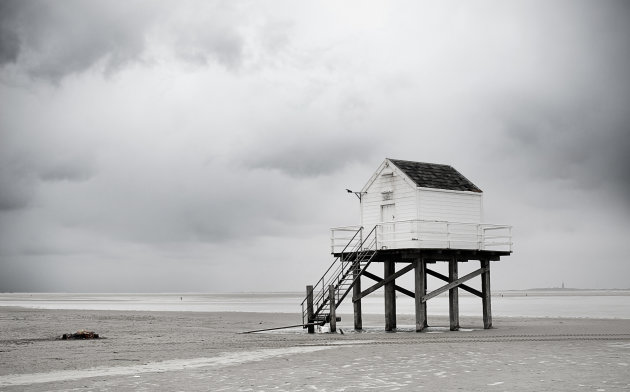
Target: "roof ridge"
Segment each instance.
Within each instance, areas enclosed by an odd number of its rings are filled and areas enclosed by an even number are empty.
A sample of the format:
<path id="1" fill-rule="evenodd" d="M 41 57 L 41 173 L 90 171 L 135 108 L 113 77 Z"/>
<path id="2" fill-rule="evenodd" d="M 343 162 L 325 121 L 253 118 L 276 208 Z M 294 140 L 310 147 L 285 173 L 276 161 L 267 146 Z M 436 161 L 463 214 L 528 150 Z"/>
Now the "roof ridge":
<path id="1" fill-rule="evenodd" d="M 412 163 L 416 163 L 429 165 L 446 166 L 453 168 L 454 167 L 448 164 L 443 164 L 427 162 L 414 161 L 397 159 L 389 158 L 387 158 L 388 160 L 393 161 L 407 162 Z"/>
<path id="2" fill-rule="evenodd" d="M 460 191 L 467 191 L 471 192 L 482 193 L 482 190 L 479 188 L 451 165 L 412 161 L 387 158 L 390 161 L 408 177 L 419 187 Z"/>

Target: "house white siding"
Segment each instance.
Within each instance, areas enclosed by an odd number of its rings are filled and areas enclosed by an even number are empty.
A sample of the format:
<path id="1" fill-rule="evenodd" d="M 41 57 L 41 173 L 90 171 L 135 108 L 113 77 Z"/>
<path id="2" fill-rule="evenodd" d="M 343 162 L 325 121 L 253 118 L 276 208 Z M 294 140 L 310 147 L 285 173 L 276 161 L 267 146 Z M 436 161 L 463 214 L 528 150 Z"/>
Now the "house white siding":
<path id="1" fill-rule="evenodd" d="M 483 236 L 482 221 L 482 193 L 475 192 L 421 187 L 396 165 L 386 159 L 362 189 L 361 210 L 361 224 L 368 233 L 377 225 L 378 247 L 391 249 L 398 248 L 435 248 L 480 249 Z"/>
<path id="2" fill-rule="evenodd" d="M 387 205 L 394 204 L 395 216 L 395 221 L 417 219 L 418 213 L 416 202 L 416 189 L 409 184 L 400 173 L 394 172 L 390 170 L 383 170 L 376 178 L 364 191 L 365 193 L 362 198 L 362 225 L 369 230 L 377 224 L 381 222 L 381 209 L 383 205 Z M 383 171 L 391 173 L 383 175 Z"/>
<path id="3" fill-rule="evenodd" d="M 482 223 L 482 193 L 451 191 L 415 187 L 405 175 L 394 168 L 382 165 L 374 176 L 374 181 L 367 184 L 363 191 L 361 206 L 361 223 L 368 231 L 377 224 L 382 222 L 381 211 L 382 206 L 388 204 L 395 204 L 395 221 L 417 220 L 440 221 L 470 223 Z"/>
<path id="4" fill-rule="evenodd" d="M 424 220 L 431 220 L 468 223 L 480 223 L 482 220 L 482 194 L 466 192 L 445 191 L 419 188 L 418 195 L 419 219 Z"/>
<path id="5" fill-rule="evenodd" d="M 407 249 L 411 248 L 446 249 L 511 250 L 511 226 L 483 224 L 483 193 L 473 184 L 450 166 L 417 162 L 386 159 L 374 173 L 361 191 L 361 224 L 364 230 L 358 242 L 381 249 Z M 354 235 L 356 228 L 341 227 L 332 229 L 331 246 L 333 254 L 348 246 L 344 236 L 350 230 Z M 337 231 L 341 237 L 337 238 Z"/>

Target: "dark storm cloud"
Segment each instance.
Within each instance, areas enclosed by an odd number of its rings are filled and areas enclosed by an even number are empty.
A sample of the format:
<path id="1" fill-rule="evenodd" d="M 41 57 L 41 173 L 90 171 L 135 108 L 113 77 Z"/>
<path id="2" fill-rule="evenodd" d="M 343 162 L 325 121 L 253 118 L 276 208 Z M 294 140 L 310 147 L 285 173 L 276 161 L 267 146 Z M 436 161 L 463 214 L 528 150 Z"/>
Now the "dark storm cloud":
<path id="1" fill-rule="evenodd" d="M 627 22 L 630 12 L 627 2 L 608 2 L 604 3 L 572 2 L 565 8 L 557 8 L 549 13 L 567 12 L 567 20 L 556 20 L 547 15 L 541 16 L 535 26 L 541 31 L 529 32 L 537 38 L 534 51 L 539 57 L 538 67 L 529 85 L 523 84 L 517 89 L 495 89 L 496 100 L 491 99 L 494 115 L 504 129 L 507 140 L 501 148 L 514 164 L 535 180 L 560 181 L 571 187 L 586 190 L 603 189 L 615 191 L 623 200 L 630 201 L 630 141 L 630 112 L 627 107 L 630 100 L 630 80 L 627 76 L 630 65 L 630 26 Z"/>
<path id="2" fill-rule="evenodd" d="M 629 205 L 628 69 L 630 45 L 627 4 L 619 2 L 560 1 L 433 3 L 334 2 L 334 6 L 259 2 L 50 1 L 0 1 L 0 289 L 59 290 L 204 290 L 296 289 L 316 278 L 329 263 L 327 227 L 358 223 L 358 200 L 343 189 L 361 187 L 385 157 L 452 164 L 484 189 L 484 215 L 490 222 L 514 224 L 515 250 L 498 285 L 511 288 L 543 285 L 536 281 L 571 274 L 588 287 L 587 276 L 597 273 L 606 287 L 627 277 L 627 221 L 621 218 L 618 195 Z M 588 269 L 594 256 L 608 263 L 606 268 Z M 526 269 L 545 268 L 548 277 L 528 275 Z M 593 256 L 575 247 L 576 243 L 591 244 Z M 191 287 L 191 276 L 204 282 Z M 99 274 L 85 275 L 84 270 L 99 270 Z"/>
<path id="3" fill-rule="evenodd" d="M 6 57 L 5 63 L 13 62 L 25 68 L 30 76 L 57 81 L 67 75 L 84 71 L 99 61 L 104 61 L 105 72 L 111 72 L 130 62 L 138 59 L 145 47 L 145 30 L 151 19 L 151 12 L 138 7 L 139 3 L 101 2 L 68 1 L 63 3 L 48 1 L 17 1 L 7 1 L 6 8 L 7 13 L 3 19 L 2 30 L 8 33 L 12 38 L 2 50 L 4 52 L 12 50 L 13 57 Z M 19 43 L 17 51 L 12 46 Z"/>
<path id="4" fill-rule="evenodd" d="M 13 17 L 17 14 L 17 10 L 18 6 L 17 2 L 9 1 L 2 1 L 0 4 L 0 66 L 10 62 L 16 62 L 20 49 L 20 41 L 15 29 Z"/>
<path id="5" fill-rule="evenodd" d="M 0 211 L 6 211 L 22 209 L 28 206 L 32 193 L 32 183 L 29 181 L 22 178 L 14 178 L 1 173 L 0 176 Z"/>
<path id="6" fill-rule="evenodd" d="M 23 208 L 28 205 L 33 193 L 34 185 L 32 176 L 26 164 L 20 160 L 16 159 L 0 147 L 0 153 L 3 153 L 0 157 L 0 211 L 5 210 L 14 210 Z"/>
<path id="7" fill-rule="evenodd" d="M 15 210 L 28 207 L 38 185 L 41 181 L 46 182 L 81 182 L 89 180 L 93 174 L 92 169 L 82 164 L 75 164 L 65 163 L 61 165 L 47 167 L 43 167 L 37 172 L 32 168 L 28 168 L 22 163 L 16 165 L 1 161 L 3 166 L 0 170 L 0 210 Z"/>
<path id="8" fill-rule="evenodd" d="M 9 133 L 0 133 L 3 142 L 0 146 L 0 210 L 14 210 L 28 207 L 39 186 L 44 183 L 67 182 L 85 182 L 94 176 L 95 172 L 93 159 L 80 149 L 73 151 L 75 142 L 68 137 L 67 142 L 62 148 L 56 149 L 49 140 L 36 140 L 36 135 L 41 135 L 40 132 L 26 132 L 21 133 L 22 141 L 18 141 Z M 49 128 L 41 132 L 52 132 Z"/>
<path id="9" fill-rule="evenodd" d="M 187 12 L 194 13 L 198 9 L 197 22 L 192 21 L 170 23 L 170 7 L 147 1 L 106 1 L 88 2 L 72 0 L 61 3 L 52 1 L 10 0 L 2 2 L 0 21 L 0 65 L 14 64 L 32 77 L 58 82 L 68 75 L 84 72 L 97 64 L 102 64 L 104 73 L 110 74 L 131 63 L 153 61 L 146 51 L 150 39 L 161 40 L 160 29 L 172 29 L 163 41 L 178 56 L 185 61 L 205 65 L 213 60 L 229 68 L 237 67 L 242 63 L 244 40 L 237 31 L 226 7 L 208 5 L 190 4 Z M 176 8 L 186 10 L 187 2 Z"/>
<path id="10" fill-rule="evenodd" d="M 563 110 L 550 110 L 531 103 L 519 101 L 504 119 L 507 134 L 510 142 L 505 148 L 517 157 L 529 158 L 521 164 L 528 166 L 527 171 L 534 177 L 546 179 L 567 181 L 578 187 L 588 189 L 601 188 L 618 189 L 626 200 L 630 200 L 630 173 L 627 169 L 630 165 L 630 114 L 625 110 L 610 113 L 606 110 L 595 117 L 588 108 L 578 106 Z"/>
<path id="11" fill-rule="evenodd" d="M 506 97 L 502 106 L 503 110 L 500 116 L 507 137 L 506 144 L 501 148 L 519 165 L 534 178 L 565 181 L 569 184 L 584 189 L 608 189 L 617 191 L 625 200 L 630 201 L 630 154 L 630 112 L 620 102 L 630 102 L 630 93 L 625 96 L 609 96 L 584 92 L 586 98 L 566 99 L 561 103 L 540 102 L 539 98 L 521 99 L 511 99 Z"/>

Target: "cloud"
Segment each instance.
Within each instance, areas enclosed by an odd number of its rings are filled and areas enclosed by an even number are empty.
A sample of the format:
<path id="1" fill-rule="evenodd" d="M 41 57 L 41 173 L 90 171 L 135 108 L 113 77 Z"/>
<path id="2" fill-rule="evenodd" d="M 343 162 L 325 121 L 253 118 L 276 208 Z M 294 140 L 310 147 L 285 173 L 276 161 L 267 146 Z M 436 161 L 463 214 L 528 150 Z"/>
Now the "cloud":
<path id="1" fill-rule="evenodd" d="M 569 250 L 595 236 L 600 259 L 611 260 L 602 276 L 625 277 L 627 266 L 619 262 L 627 250 L 615 244 L 629 232 L 618 205 L 628 206 L 630 80 L 626 77 L 629 58 L 627 6 L 611 3 L 531 1 L 527 3 L 482 2 L 472 6 L 455 3 L 390 5 L 382 3 L 333 6 L 304 4 L 182 1 L 168 4 L 150 1 L 64 2 L 0 1 L 0 109 L 0 286 L 68 290 L 99 287 L 103 290 L 190 290 L 193 274 L 198 281 L 197 290 L 232 289 L 297 289 L 319 275 L 329 261 L 327 227 L 359 223 L 358 202 L 343 190 L 360 188 L 385 157 L 451 164 L 484 189 L 484 212 L 491 222 L 514 224 L 516 249 L 497 285 L 510 288 L 526 286 L 540 278 L 513 273 L 515 264 L 547 269 L 584 278 L 584 254 Z M 80 262 L 102 271 L 97 277 L 65 272 Z M 552 263 L 539 257 L 549 249 L 561 249 Z M 222 284 L 231 276 L 239 274 L 238 286 Z M 120 284 L 120 270 L 124 270 L 128 280 Z M 257 279 L 266 272 L 270 280 Z"/>
<path id="2" fill-rule="evenodd" d="M 33 191 L 32 182 L 25 178 L 14 176 L 7 172 L 7 168 L 2 168 L 0 171 L 0 212 L 5 211 L 18 210 L 27 207 L 31 198 Z"/>
<path id="3" fill-rule="evenodd" d="M 286 135 L 275 135 L 281 140 L 275 145 L 261 148 L 262 144 L 256 143 L 244 154 L 243 165 L 251 169 L 276 170 L 287 175 L 297 178 L 314 177 L 333 174 L 344 169 L 348 164 L 363 163 L 370 160 L 376 141 L 358 137 L 352 140 L 352 135 L 332 135 L 332 137 L 318 137 L 315 131 L 311 134 L 290 137 Z"/>
<path id="4" fill-rule="evenodd" d="M 79 1 L 69 1 L 62 4 L 50 1 L 10 1 L 5 6 L 7 12 L 2 22 L 2 30 L 8 33 L 12 40 L 4 46 L 3 53 L 12 48 L 11 57 L 5 57 L 4 64 L 12 63 L 25 70 L 31 77 L 58 82 L 65 76 L 82 72 L 102 61 L 105 72 L 111 73 L 131 62 L 138 61 L 145 47 L 145 31 L 152 19 L 151 10 L 146 7 L 140 8 L 141 2 L 124 3 L 120 2 L 101 2 L 87 3 Z M 10 46 L 19 44 L 17 48 Z"/>
<path id="5" fill-rule="evenodd" d="M 305 83 L 304 88 L 299 90 L 302 95 L 298 101 L 292 96 L 280 96 L 275 99 L 287 103 L 278 107 L 277 101 L 272 103 L 275 107 L 262 102 L 256 110 L 263 119 L 260 123 L 255 123 L 246 138 L 242 138 L 233 155 L 244 168 L 276 171 L 294 178 L 313 178 L 321 176 L 330 176 L 340 172 L 350 165 L 372 162 L 383 143 L 384 134 L 379 132 L 378 125 L 372 123 L 374 106 L 358 93 L 343 83 L 337 83 L 326 76 L 316 81 Z M 377 161 L 385 157 L 378 155 Z"/>
<path id="6" fill-rule="evenodd" d="M 40 171 L 38 175 L 41 180 L 49 182 L 61 181 L 78 182 L 88 181 L 93 175 L 93 169 L 84 162 L 81 162 L 65 160 L 48 165 L 40 169 Z"/>
<path id="7" fill-rule="evenodd" d="M 627 2 L 615 2 L 595 5 L 587 2 L 565 3 L 565 7 L 552 8 L 542 15 L 534 14 L 541 3 L 529 3 L 510 30 L 520 50 L 500 65 L 506 69 L 496 74 L 477 73 L 492 82 L 487 86 L 472 90 L 476 102 L 489 120 L 481 125 L 490 128 L 496 125 L 500 130 L 484 143 L 492 143 L 497 140 L 495 152 L 511 165 L 503 167 L 514 174 L 518 171 L 532 181 L 557 182 L 566 187 L 583 192 L 603 191 L 613 193 L 622 201 L 630 201 L 630 173 L 623 168 L 630 167 L 630 115 L 627 107 L 630 100 L 630 79 L 624 76 L 630 60 L 630 26 L 626 21 L 630 13 Z"/>
<path id="8" fill-rule="evenodd" d="M 74 161 L 67 160 L 59 162 L 49 162 L 46 157 L 34 158 L 25 156 L 20 158 L 12 157 L 5 159 L 0 159 L 0 210 L 16 210 L 26 208 L 30 205 L 32 199 L 35 195 L 39 186 L 43 182 L 47 183 L 62 182 L 83 182 L 89 180 L 94 175 L 94 171 L 89 162 L 80 160 Z"/>
<path id="9" fill-rule="evenodd" d="M 0 132 L 3 142 L 0 148 L 0 211 L 6 211 L 28 209 L 37 198 L 42 186 L 59 182 L 70 183 L 79 183 L 87 181 L 93 177 L 96 172 L 92 157 L 87 156 L 85 152 L 71 139 L 69 134 L 64 135 L 67 139 L 62 147 L 53 145 L 51 141 L 41 137 L 46 131 L 51 132 L 48 128 L 41 133 L 25 131 L 21 135 L 16 135 L 9 132 Z"/>
<path id="10" fill-rule="evenodd" d="M 229 69 L 239 68 L 243 61 L 245 41 L 238 27 L 239 20 L 230 7 L 220 2 L 208 3 L 182 2 L 166 5 L 144 0 L 91 2 L 72 0 L 61 3 L 51 1 L 10 0 L 2 2 L 0 21 L 0 66 L 14 66 L 31 77 L 58 83 L 67 75 L 79 74 L 96 67 L 108 75 L 116 72 L 131 64 L 138 63 L 150 64 L 164 59 L 148 49 L 150 43 L 166 46 L 167 52 L 183 61 L 204 66 L 214 61 Z"/>
<path id="11" fill-rule="evenodd" d="M 239 21 L 231 8 L 224 4 L 218 3 L 213 6 L 200 8 L 194 7 L 190 9 L 184 8 L 172 19 L 166 32 L 171 40 L 169 44 L 176 55 L 185 61 L 195 64 L 205 66 L 213 62 L 217 62 L 228 69 L 238 69 L 242 65 L 245 54 L 245 39 L 238 29 Z"/>
<path id="12" fill-rule="evenodd" d="M 11 19 L 15 16 L 18 3 L 10 1 L 0 2 L 0 66 L 9 63 L 16 61 L 20 50 L 20 41 L 18 35 L 14 30 L 15 26 L 13 24 L 15 20 Z"/>
<path id="13" fill-rule="evenodd" d="M 630 87 L 622 94 L 603 93 L 596 91 L 585 91 L 573 97 L 563 97 L 558 100 L 546 101 L 538 96 L 520 97 L 504 97 L 500 107 L 500 119 L 506 139 L 502 147 L 502 155 L 508 156 L 528 173 L 531 178 L 563 182 L 584 190 L 607 189 L 616 191 L 623 200 L 630 201 L 630 173 L 626 168 L 630 167 L 630 113 L 616 103 L 630 101 Z"/>

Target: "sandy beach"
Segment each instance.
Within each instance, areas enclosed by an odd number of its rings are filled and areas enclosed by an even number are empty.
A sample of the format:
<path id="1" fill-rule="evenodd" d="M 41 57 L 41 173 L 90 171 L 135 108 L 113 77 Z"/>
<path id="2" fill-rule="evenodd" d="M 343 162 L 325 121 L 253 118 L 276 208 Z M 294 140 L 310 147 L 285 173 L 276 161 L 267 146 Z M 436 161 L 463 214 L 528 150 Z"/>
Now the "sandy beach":
<path id="1" fill-rule="evenodd" d="M 146 312 L 67 310 L 44 310 L 4 307 L 0 314 L 0 389 L 8 391 L 94 390 L 99 391 L 185 391 L 196 390 L 219 391 L 312 391 L 401 390 L 511 390 L 598 391 L 630 390 L 630 320 L 563 319 L 541 318 L 495 318 L 493 330 L 483 330 L 478 318 L 461 318 L 462 331 L 446 331 L 447 319 L 438 317 L 430 318 L 431 329 L 425 333 L 411 332 L 412 316 L 398 317 L 399 332 L 387 333 L 383 331 L 381 317 L 369 316 L 364 321 L 368 332 L 358 333 L 351 331 L 351 317 L 344 315 L 340 326 L 344 333 L 307 335 L 300 328 L 277 332 L 244 334 L 238 332 L 299 323 L 299 314 L 285 314 L 232 312 L 214 313 L 188 312 Z M 80 329 L 94 330 L 104 338 L 96 340 L 57 340 L 64 333 L 75 332 Z"/>

